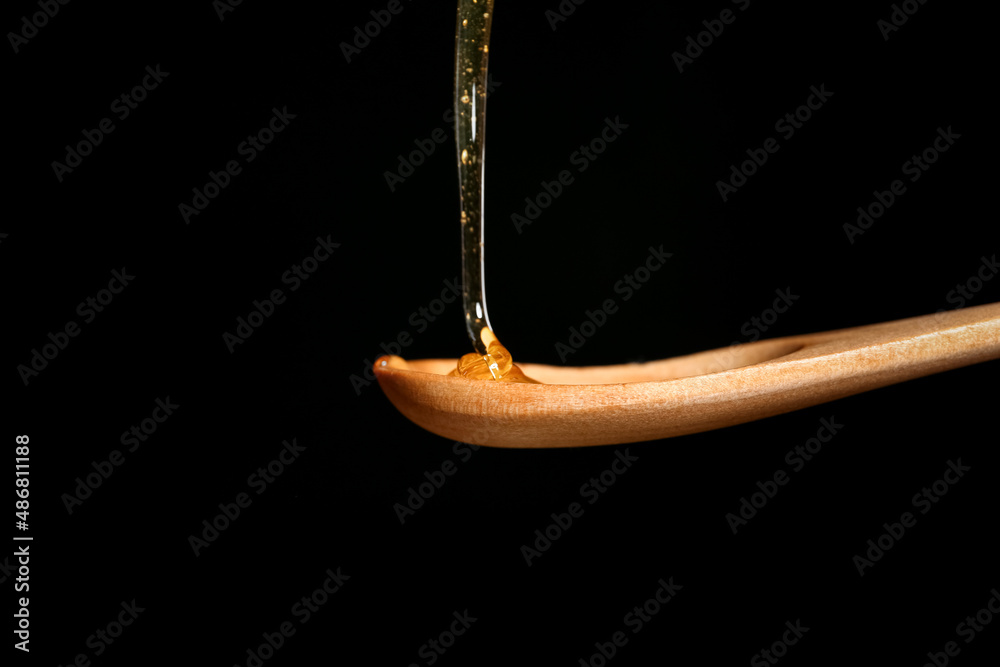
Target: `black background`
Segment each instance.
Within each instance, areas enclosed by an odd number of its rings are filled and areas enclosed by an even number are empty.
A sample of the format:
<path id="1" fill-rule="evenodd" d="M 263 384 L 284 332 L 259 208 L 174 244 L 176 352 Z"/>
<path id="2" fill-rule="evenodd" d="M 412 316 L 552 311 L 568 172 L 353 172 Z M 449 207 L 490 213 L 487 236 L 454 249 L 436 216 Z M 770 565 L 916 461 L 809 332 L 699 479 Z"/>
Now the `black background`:
<path id="1" fill-rule="evenodd" d="M 392 191 L 384 175 L 438 127 L 451 103 L 455 3 L 411 1 L 348 63 L 340 47 L 385 3 L 274 3 L 246 0 L 221 20 L 212 4 L 69 3 L 17 52 L 8 50 L 8 176 L 0 262 L 5 290 L 3 435 L 12 459 L 16 433 L 31 437 L 31 656 L 39 664 L 69 664 L 82 652 L 98 664 L 238 664 L 285 620 L 298 629 L 266 664 L 429 664 L 420 647 L 447 629 L 455 610 L 478 619 L 435 664 L 579 664 L 619 630 L 630 638 L 610 664 L 659 664 L 682 659 L 742 665 L 780 638 L 787 620 L 811 628 L 782 664 L 871 661 L 919 665 L 948 641 L 959 641 L 962 665 L 985 664 L 998 650 L 996 622 L 966 645 L 954 629 L 1000 586 L 996 552 L 996 361 L 958 370 L 746 425 L 670 440 L 615 447 L 528 451 L 482 448 L 463 462 L 450 442 L 417 428 L 395 411 L 375 384 L 352 383 L 400 332 L 414 334 L 407 358 L 454 357 L 470 350 L 457 304 L 419 334 L 409 315 L 432 302 L 459 272 L 458 196 L 451 138 Z M 777 337 L 915 316 L 957 306 L 947 295 L 998 251 L 993 199 L 994 121 L 984 112 L 994 76 L 986 77 L 987 21 L 968 8 L 928 2 L 886 41 L 875 23 L 893 12 L 888 2 L 850 10 L 828 3 L 678 3 L 632 6 L 590 0 L 553 30 L 545 14 L 552 2 L 496 6 L 490 68 L 498 87 L 489 102 L 486 207 L 491 320 L 516 359 L 561 364 L 554 346 L 660 243 L 674 257 L 566 363 L 585 365 L 661 358 L 727 345 L 787 287 L 800 298 L 763 336 Z M 949 125 L 961 138 L 853 245 L 841 227 L 901 174 L 901 165 Z M 972 470 L 861 578 L 851 560 L 959 457 Z M 844 429 L 735 536 L 724 519 L 832 416 Z M 570 154 L 599 134 L 607 117 L 629 127 L 534 223 L 518 232 L 509 218 L 570 163 Z M 296 118 L 188 225 L 178 210 L 273 114 L 284 106 Z M 639 460 L 544 553 L 527 566 L 521 552 L 621 449 Z M 136 279 L 26 386 L 16 368 L 30 359 L 122 266 Z M 70 515 L 62 498 L 167 396 L 181 407 Z M 51 168 L 157 63 L 170 75 L 60 183 Z M 770 135 L 782 148 L 725 203 L 715 183 Z M 221 337 L 276 287 L 289 298 L 232 354 Z M 728 6 L 737 19 L 680 74 L 670 56 Z M 188 539 L 245 490 L 254 502 L 197 557 Z M 773 125 L 821 84 L 834 94 L 792 138 L 780 138 Z M 99 657 L 86 641 L 132 598 L 146 611 Z M 290 609 L 338 567 L 351 578 L 304 626 Z M 636 635 L 622 619 L 670 577 L 684 588 Z M 449 458 L 459 469 L 403 524 L 393 509 Z M 341 247 L 293 293 L 280 277 L 327 236 Z M 306 450 L 259 496 L 246 480 L 294 438 Z M 5 33 L 38 6 L 18 1 L 4 11 Z M 1000 300 L 1000 281 L 993 280 L 964 305 Z"/>

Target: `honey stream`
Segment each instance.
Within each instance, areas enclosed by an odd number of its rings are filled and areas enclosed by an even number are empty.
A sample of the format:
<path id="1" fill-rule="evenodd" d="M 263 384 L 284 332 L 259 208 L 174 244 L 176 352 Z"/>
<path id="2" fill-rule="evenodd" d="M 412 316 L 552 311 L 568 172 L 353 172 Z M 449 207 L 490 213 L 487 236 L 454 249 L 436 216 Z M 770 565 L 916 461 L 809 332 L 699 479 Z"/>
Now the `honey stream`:
<path id="1" fill-rule="evenodd" d="M 460 357 L 457 368 L 449 374 L 479 380 L 536 383 L 513 364 L 511 353 L 500 343 L 491 326 L 486 307 L 484 272 L 484 171 L 487 74 L 490 35 L 494 0 L 459 0 L 456 33 L 455 86 L 456 140 L 461 206 L 460 219 L 462 230 L 463 298 L 466 327 L 475 351 Z"/>

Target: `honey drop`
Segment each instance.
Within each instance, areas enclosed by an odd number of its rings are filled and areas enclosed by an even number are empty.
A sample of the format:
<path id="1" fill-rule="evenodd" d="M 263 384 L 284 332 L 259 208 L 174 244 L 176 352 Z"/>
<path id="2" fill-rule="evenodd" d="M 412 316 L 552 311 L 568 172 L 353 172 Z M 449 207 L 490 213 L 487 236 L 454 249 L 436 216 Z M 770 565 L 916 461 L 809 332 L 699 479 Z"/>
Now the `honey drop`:
<path id="1" fill-rule="evenodd" d="M 457 367 L 448 375 L 463 377 L 474 380 L 491 380 L 504 382 L 539 383 L 526 375 L 518 366 L 514 365 L 511 354 L 499 341 L 494 339 L 488 347 L 488 352 L 485 356 L 475 352 L 463 355 L 458 361 Z"/>

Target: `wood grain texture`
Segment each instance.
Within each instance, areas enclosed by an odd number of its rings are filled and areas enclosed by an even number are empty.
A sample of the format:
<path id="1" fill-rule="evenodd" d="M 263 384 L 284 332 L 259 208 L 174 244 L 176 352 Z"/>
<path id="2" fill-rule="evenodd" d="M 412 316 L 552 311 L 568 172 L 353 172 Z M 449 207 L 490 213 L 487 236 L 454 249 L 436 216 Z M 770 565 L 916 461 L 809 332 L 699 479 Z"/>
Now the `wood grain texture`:
<path id="1" fill-rule="evenodd" d="M 456 360 L 435 359 L 407 361 L 397 356 L 383 356 L 375 362 L 374 372 L 384 393 L 398 410 L 417 425 L 446 438 L 487 446 L 525 448 L 590 446 L 660 439 L 726 427 L 800 409 L 880 387 L 1000 357 L 1000 302 L 873 325 L 762 341 L 647 363 L 588 367 L 561 367 L 526 363 L 520 365 L 527 375 L 545 384 L 536 385 L 473 380 L 445 375 L 455 366 Z"/>

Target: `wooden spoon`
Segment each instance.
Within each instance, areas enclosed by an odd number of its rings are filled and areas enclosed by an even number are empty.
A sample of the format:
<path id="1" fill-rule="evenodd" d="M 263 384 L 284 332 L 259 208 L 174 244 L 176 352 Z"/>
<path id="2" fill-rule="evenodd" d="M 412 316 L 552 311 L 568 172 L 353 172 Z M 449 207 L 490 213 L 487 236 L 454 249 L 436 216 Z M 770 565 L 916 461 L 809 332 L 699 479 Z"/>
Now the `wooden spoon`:
<path id="1" fill-rule="evenodd" d="M 416 424 L 443 437 L 479 445 L 522 448 L 565 447 L 626 443 L 665 438 L 721 428 L 780 414 L 938 372 L 1000 358 L 1000 302 L 866 326 L 761 341 L 647 363 L 585 367 L 561 367 L 526 363 L 519 364 L 527 375 L 545 384 L 527 384 L 477 380 L 445 375 L 455 367 L 456 360 L 431 359 L 407 361 L 397 356 L 382 356 L 373 367 L 382 390 L 399 411 Z"/>

